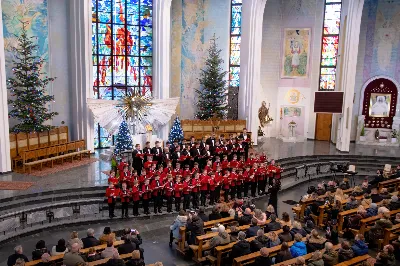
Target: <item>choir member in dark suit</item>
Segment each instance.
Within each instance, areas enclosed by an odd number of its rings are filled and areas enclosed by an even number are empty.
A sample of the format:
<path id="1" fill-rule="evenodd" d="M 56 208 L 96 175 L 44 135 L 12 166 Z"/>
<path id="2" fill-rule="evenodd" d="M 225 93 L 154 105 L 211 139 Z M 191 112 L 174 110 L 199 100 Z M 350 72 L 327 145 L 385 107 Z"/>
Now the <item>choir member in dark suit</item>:
<path id="1" fill-rule="evenodd" d="M 217 144 L 220 145 L 222 144 L 223 145 L 227 144 L 226 143 L 225 137 L 224 134 L 221 134 L 219 137 Z"/>
<path id="2" fill-rule="evenodd" d="M 148 161 L 147 160 L 147 155 L 150 155 L 151 153 L 150 141 L 149 143 L 148 140 L 145 144 L 145 147 L 143 149 L 143 154 L 145 154 L 146 155 L 144 159 L 144 162 Z"/>
<path id="3" fill-rule="evenodd" d="M 135 149 L 132 154 L 133 160 L 133 167 L 137 172 L 139 176 L 143 167 L 143 152 L 140 148 L 140 144 L 136 144 L 135 147 Z"/>
<path id="4" fill-rule="evenodd" d="M 209 145 L 210 151 L 213 152 L 217 145 L 217 141 L 215 137 L 215 133 L 213 132 L 211 136 L 211 137 L 206 140 L 206 144 Z"/>
<path id="5" fill-rule="evenodd" d="M 194 162 L 195 162 L 199 163 L 201 154 L 200 144 L 196 142 L 195 141 L 195 145 L 191 148 L 190 153 L 193 158 L 194 158 Z"/>
<path id="6" fill-rule="evenodd" d="M 166 169 L 168 162 L 170 162 L 172 159 L 172 153 L 171 155 L 170 151 L 168 147 L 165 147 L 163 152 L 162 161 L 163 164 Z"/>
<path id="7" fill-rule="evenodd" d="M 243 143 L 245 154 L 245 158 L 247 161 L 248 156 L 248 152 L 251 139 L 250 136 L 250 134 L 247 134 L 247 129 L 245 128 L 243 128 L 243 132 L 239 135 L 239 138 L 243 139 Z"/>
<path id="8" fill-rule="evenodd" d="M 179 145 L 175 147 L 175 151 L 173 152 L 171 157 L 172 159 L 172 164 L 175 169 L 176 164 L 179 160 L 182 154 L 181 150 L 180 152 L 180 147 Z"/>
<path id="9" fill-rule="evenodd" d="M 160 165 L 162 162 L 163 152 L 161 146 L 160 147 L 161 143 L 158 141 L 156 141 L 155 144 L 156 146 L 151 149 L 151 153 L 153 154 L 155 162 L 156 160 L 158 165 Z"/>
<path id="10" fill-rule="evenodd" d="M 191 136 L 190 141 L 188 145 L 189 145 L 188 149 L 190 149 L 194 147 L 196 143 L 195 138 L 194 136 Z"/>
<path id="11" fill-rule="evenodd" d="M 206 145 L 206 141 L 207 141 L 205 137 L 202 137 L 202 139 L 200 143 L 200 149 L 203 150 L 204 149 Z"/>

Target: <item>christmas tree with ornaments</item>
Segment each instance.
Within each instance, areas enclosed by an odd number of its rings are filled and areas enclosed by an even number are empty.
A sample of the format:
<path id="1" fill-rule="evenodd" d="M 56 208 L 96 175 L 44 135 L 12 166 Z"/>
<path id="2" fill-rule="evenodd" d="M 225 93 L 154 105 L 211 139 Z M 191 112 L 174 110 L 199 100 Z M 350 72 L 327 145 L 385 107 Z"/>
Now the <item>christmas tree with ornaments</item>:
<path id="1" fill-rule="evenodd" d="M 37 37 L 28 37 L 27 31 L 26 27 L 28 23 L 22 22 L 22 26 L 21 35 L 17 38 L 18 42 L 16 46 L 12 48 L 14 55 L 12 72 L 13 76 L 7 79 L 7 89 L 10 91 L 11 99 L 7 100 L 10 107 L 9 117 L 15 118 L 18 122 L 15 126 L 11 128 L 11 131 L 16 133 L 21 132 L 40 132 L 50 130 L 52 126 L 42 124 L 59 114 L 56 112 L 52 112 L 47 108 L 48 102 L 54 102 L 54 96 L 46 94 L 46 89 L 49 83 L 55 80 L 55 78 L 41 77 L 45 74 L 40 71 L 44 61 L 41 57 L 37 55 L 38 45 L 33 41 Z"/>

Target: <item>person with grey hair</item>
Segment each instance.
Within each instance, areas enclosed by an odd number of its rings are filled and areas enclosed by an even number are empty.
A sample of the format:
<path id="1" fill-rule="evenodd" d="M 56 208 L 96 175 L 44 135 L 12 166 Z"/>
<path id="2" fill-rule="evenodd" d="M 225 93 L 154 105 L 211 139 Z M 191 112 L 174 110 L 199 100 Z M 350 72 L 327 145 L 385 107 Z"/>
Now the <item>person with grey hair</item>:
<path id="1" fill-rule="evenodd" d="M 391 197 L 391 202 L 390 200 L 389 208 L 391 211 L 395 210 L 400 209 L 400 202 L 398 196 L 395 196 L 395 195 Z"/>
<path id="2" fill-rule="evenodd" d="M 137 249 L 136 244 L 132 242 L 133 237 L 130 235 L 126 235 L 124 238 L 124 244 L 120 245 L 118 248 L 118 253 L 121 254 L 126 254 L 131 253 L 135 250 Z"/>
<path id="3" fill-rule="evenodd" d="M 250 247 L 250 243 L 244 239 L 246 239 L 246 233 L 242 231 L 238 233 L 238 242 L 233 245 L 230 257 L 232 259 L 245 255 L 251 253 Z"/>
<path id="4" fill-rule="evenodd" d="M 78 243 L 80 247 L 80 248 L 84 248 L 84 247 L 83 243 L 81 239 L 79 239 L 78 233 L 77 231 L 73 231 L 71 234 L 71 236 L 69 240 L 68 241 L 67 248 L 69 248 L 69 250 L 74 243 Z"/>
<path id="5" fill-rule="evenodd" d="M 333 266 L 337 264 L 338 264 L 338 252 L 333 249 L 333 244 L 329 242 L 326 242 L 325 245 L 325 251 L 323 255 L 323 257 L 324 265 L 329 266 Z"/>
<path id="6" fill-rule="evenodd" d="M 94 229 L 90 228 L 87 231 L 87 237 L 83 238 L 82 237 L 83 247 L 85 248 L 89 248 L 95 246 L 100 245 L 100 244 L 99 240 L 94 237 Z"/>
<path id="7" fill-rule="evenodd" d="M 251 252 L 255 252 L 260 250 L 260 249 L 264 247 L 268 248 L 269 247 L 270 239 L 266 236 L 264 235 L 264 231 L 263 229 L 259 229 L 257 232 L 257 235 L 255 239 L 250 242 L 250 246 Z"/>
<path id="8" fill-rule="evenodd" d="M 218 229 L 218 235 L 214 237 L 202 247 L 204 250 L 208 249 L 212 249 L 217 246 L 224 245 L 225 245 L 231 242 L 230 235 L 225 231 L 225 227 L 223 225 L 219 225 Z"/>
<path id="9" fill-rule="evenodd" d="M 21 259 L 25 261 L 26 262 L 30 261 L 29 260 L 23 253 L 23 249 L 21 245 L 17 245 L 14 249 L 14 254 L 10 255 L 8 258 L 7 262 L 7 266 L 14 266 L 14 265 L 18 259 Z"/>
<path id="10" fill-rule="evenodd" d="M 277 218 L 275 214 L 272 214 L 270 217 L 271 222 L 267 223 L 265 227 L 264 228 L 265 233 L 272 231 L 275 231 L 281 229 L 281 224 L 275 220 L 277 219 Z"/>
<path id="11" fill-rule="evenodd" d="M 80 246 L 78 243 L 74 243 L 73 245 L 72 243 L 71 250 L 65 254 L 63 258 L 63 264 L 66 266 L 74 266 L 78 263 L 84 263 L 86 260 L 86 258 L 84 258 L 80 255 L 79 250 L 80 252 Z"/>

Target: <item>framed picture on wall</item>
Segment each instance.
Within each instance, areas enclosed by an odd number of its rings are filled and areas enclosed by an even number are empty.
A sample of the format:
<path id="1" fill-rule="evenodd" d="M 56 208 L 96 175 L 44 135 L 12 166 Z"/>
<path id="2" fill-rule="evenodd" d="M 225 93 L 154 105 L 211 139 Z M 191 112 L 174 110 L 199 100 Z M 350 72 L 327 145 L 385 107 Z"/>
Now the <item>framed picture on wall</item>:
<path id="1" fill-rule="evenodd" d="M 308 76 L 309 66 L 309 56 L 311 28 L 284 28 L 283 48 L 282 65 L 281 78 L 305 78 Z"/>
<path id="2" fill-rule="evenodd" d="M 391 98 L 391 94 L 373 93 L 372 92 L 370 97 L 369 116 L 372 117 L 389 117 L 390 109 Z"/>

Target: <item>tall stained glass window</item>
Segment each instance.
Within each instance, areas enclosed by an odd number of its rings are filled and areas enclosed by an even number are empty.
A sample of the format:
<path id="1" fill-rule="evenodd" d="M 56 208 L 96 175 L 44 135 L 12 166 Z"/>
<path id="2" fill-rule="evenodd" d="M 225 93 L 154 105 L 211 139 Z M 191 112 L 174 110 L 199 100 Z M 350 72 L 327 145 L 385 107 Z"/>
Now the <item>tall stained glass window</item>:
<path id="1" fill-rule="evenodd" d="M 136 93 L 147 94 L 152 94 L 152 38 L 153 34 L 152 25 L 152 4 L 153 0 L 92 0 L 92 49 L 93 71 L 93 87 L 95 98 L 102 99 L 116 100 L 124 96 L 129 91 Z M 107 131 L 95 124 L 95 148 L 110 147 L 113 143 L 113 137 L 108 135 Z"/>
<path id="2" fill-rule="evenodd" d="M 339 43 L 340 23 L 341 16 L 342 0 L 325 0 L 325 7 L 323 27 L 322 44 L 322 49 L 320 69 L 320 80 L 319 91 L 331 91 L 335 90 L 336 82 L 336 73 L 338 50 Z"/>
<path id="3" fill-rule="evenodd" d="M 240 52 L 241 34 L 242 12 L 242 0 L 231 0 L 231 15 L 230 38 L 230 47 L 229 70 L 229 85 L 228 100 L 230 108 L 228 111 L 228 117 L 233 119 L 237 119 L 238 105 L 239 78 L 240 70 Z"/>

